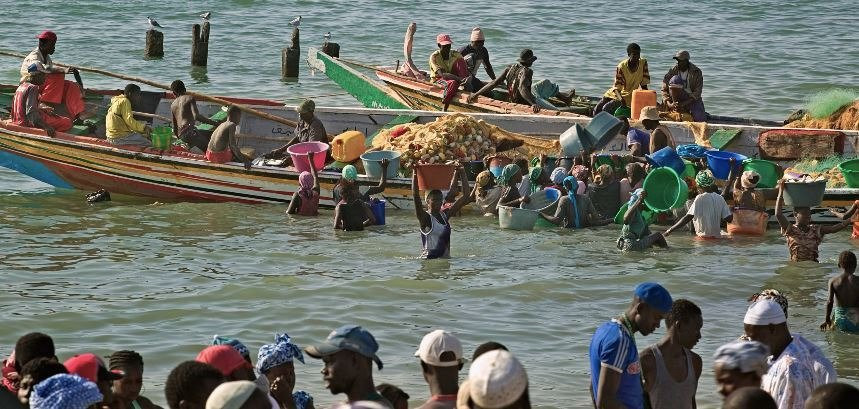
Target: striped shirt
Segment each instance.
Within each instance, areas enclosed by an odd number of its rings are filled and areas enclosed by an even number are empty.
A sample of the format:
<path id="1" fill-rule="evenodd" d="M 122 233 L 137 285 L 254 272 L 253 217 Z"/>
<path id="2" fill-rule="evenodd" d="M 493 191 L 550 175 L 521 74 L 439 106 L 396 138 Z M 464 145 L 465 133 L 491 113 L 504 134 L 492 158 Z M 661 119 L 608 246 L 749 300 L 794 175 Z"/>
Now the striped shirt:
<path id="1" fill-rule="evenodd" d="M 594 398 L 596 399 L 601 371 L 605 369 L 614 371 L 621 374 L 621 378 L 616 397 L 621 402 L 629 409 L 642 409 L 644 404 L 643 399 L 643 392 L 641 382 L 641 371 L 639 359 L 634 337 L 622 323 L 615 318 L 597 328 L 590 344 L 589 354 L 591 377 Z"/>

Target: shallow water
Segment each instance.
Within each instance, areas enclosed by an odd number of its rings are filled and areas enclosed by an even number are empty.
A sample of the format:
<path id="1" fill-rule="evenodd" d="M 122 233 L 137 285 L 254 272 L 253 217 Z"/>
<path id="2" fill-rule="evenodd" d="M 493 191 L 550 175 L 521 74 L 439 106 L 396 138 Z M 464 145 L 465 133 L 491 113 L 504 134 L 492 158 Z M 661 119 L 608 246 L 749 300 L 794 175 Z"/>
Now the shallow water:
<path id="1" fill-rule="evenodd" d="M 499 230 L 493 221 L 474 216 L 454 220 L 452 261 L 415 261 L 420 242 L 411 212 L 389 212 L 388 225 L 360 233 L 332 233 L 330 211 L 315 219 L 286 217 L 282 205 L 155 204 L 147 200 L 121 198 L 91 207 L 83 202 L 84 192 L 58 191 L 10 171 L 0 170 L 0 260 L 3 275 L 0 307 L 7 315 L 0 329 L 0 354 L 25 332 L 38 329 L 54 335 L 61 359 L 86 350 L 104 355 L 125 347 L 141 352 L 146 362 L 144 395 L 163 403 L 162 385 L 168 371 L 180 361 L 192 358 L 216 334 L 239 337 L 255 351 L 278 331 L 288 331 L 301 345 L 321 340 L 332 328 L 351 321 L 368 327 L 379 340 L 385 367 L 375 379 L 403 386 L 417 404 L 429 394 L 412 354 L 424 333 L 439 327 L 460 335 L 469 357 L 477 344 L 493 339 L 508 345 L 526 366 L 536 407 L 588 407 L 587 345 L 595 327 L 623 310 L 636 283 L 651 279 L 665 284 L 675 296 L 691 299 L 704 309 L 703 337 L 696 349 L 706 362 L 698 393 L 699 408 L 718 408 L 710 362 L 714 349 L 740 334 L 747 296 L 764 288 L 779 288 L 790 298 L 791 328 L 824 348 L 843 378 L 859 383 L 859 349 L 853 336 L 819 332 L 826 286 L 839 251 L 854 247 L 847 232 L 829 236 L 821 247 L 822 265 L 789 265 L 784 243 L 773 231 L 765 238 L 702 243 L 680 234 L 671 238 L 672 250 L 622 256 L 613 248 L 618 229 L 516 233 Z M 836 85 L 854 85 L 859 53 L 854 45 L 850 2 L 719 2 L 636 3 L 637 21 L 624 5 L 589 2 L 525 2 L 481 6 L 478 16 L 458 3 L 423 11 L 405 2 L 365 0 L 333 14 L 327 1 L 198 3 L 54 2 L 24 8 L 20 3 L 0 0 L 0 47 L 25 52 L 34 46 L 33 34 L 47 27 L 61 35 L 56 60 L 100 67 L 166 82 L 180 77 L 200 91 L 230 95 L 268 97 L 294 102 L 303 97 L 341 92 L 331 81 L 304 68 L 299 83 L 279 80 L 279 50 L 289 37 L 285 22 L 302 13 L 303 50 L 321 42 L 321 33 L 331 30 L 347 58 L 392 65 L 400 56 L 402 32 L 412 18 L 420 24 L 414 55 L 429 55 L 436 31 L 449 30 L 460 45 L 473 24 L 483 25 L 496 67 L 514 59 L 520 48 L 531 45 L 538 54 L 537 73 L 594 96 L 610 85 L 613 68 L 629 40 L 641 43 L 655 81 L 662 77 L 676 48 L 687 48 L 706 76 L 705 100 L 712 113 L 779 118 L 801 104 L 804 94 Z M 207 73 L 189 68 L 190 27 L 201 10 L 215 8 Z M 147 13 L 165 25 L 165 60 L 146 61 L 141 58 Z M 297 366 L 299 388 L 312 392 L 320 408 L 336 400 L 322 388 L 319 361 Z M 4 57 L 0 70 L 0 82 L 16 82 L 18 61 Z M 123 82 L 84 74 L 87 86 L 121 88 Z M 356 105 L 351 96 L 318 97 L 319 105 Z M 637 340 L 640 349 L 664 335 L 664 329 Z M 451 27 L 461 13 L 469 16 L 468 23 Z M 682 34 L 665 34 L 676 27 Z"/>

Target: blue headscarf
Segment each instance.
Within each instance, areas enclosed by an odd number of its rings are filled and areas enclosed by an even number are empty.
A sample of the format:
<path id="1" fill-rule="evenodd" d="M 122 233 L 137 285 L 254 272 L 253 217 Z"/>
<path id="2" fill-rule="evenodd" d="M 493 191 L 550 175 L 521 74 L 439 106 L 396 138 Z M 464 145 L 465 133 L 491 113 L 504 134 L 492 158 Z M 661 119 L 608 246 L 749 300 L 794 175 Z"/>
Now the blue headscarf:
<path id="1" fill-rule="evenodd" d="M 301 350 L 291 339 L 286 333 L 275 335 L 275 342 L 272 344 L 267 344 L 260 347 L 258 355 L 257 368 L 259 372 L 264 374 L 273 368 L 288 362 L 292 362 L 294 357 L 304 364 L 303 354 Z"/>
<path id="2" fill-rule="evenodd" d="M 239 340 L 227 337 L 223 337 L 216 335 L 213 338 L 212 345 L 226 345 L 230 346 L 240 353 L 245 359 L 250 359 L 250 352 L 248 348 Z"/>
<path id="3" fill-rule="evenodd" d="M 570 200 L 573 207 L 574 219 L 574 227 L 579 229 L 580 225 L 579 215 L 577 207 L 576 191 L 578 188 L 578 182 L 575 176 L 567 176 L 563 181 L 563 186 L 567 189 Z"/>
<path id="4" fill-rule="evenodd" d="M 628 204 L 630 207 L 637 201 L 644 189 L 642 188 L 638 188 L 630 194 L 630 198 L 628 202 Z"/>
<path id="5" fill-rule="evenodd" d="M 69 374 L 58 374 L 48 378 L 34 386 L 30 398 L 30 408 L 35 409 L 85 409 L 94 404 L 102 401 L 103 397 L 96 384 L 77 375 Z"/>

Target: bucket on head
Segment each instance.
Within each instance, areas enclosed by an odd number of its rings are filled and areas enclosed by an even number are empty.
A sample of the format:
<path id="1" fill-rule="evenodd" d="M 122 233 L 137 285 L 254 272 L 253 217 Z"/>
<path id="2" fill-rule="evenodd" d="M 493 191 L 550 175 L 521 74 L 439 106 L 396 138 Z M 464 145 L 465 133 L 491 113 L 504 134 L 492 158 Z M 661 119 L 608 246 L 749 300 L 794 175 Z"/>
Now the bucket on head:
<path id="1" fill-rule="evenodd" d="M 847 186 L 851 188 L 859 188 L 859 159 L 852 159 L 840 163 L 838 167 L 845 179 Z"/>
<path id="2" fill-rule="evenodd" d="M 578 156 L 584 151 L 588 151 L 593 149 L 596 142 L 594 136 L 579 124 L 575 124 L 560 135 L 559 139 L 563 154 L 568 157 L 574 157 Z"/>
<path id="3" fill-rule="evenodd" d="M 694 179 L 697 173 L 695 165 L 690 161 L 684 159 L 684 168 L 685 166 L 684 172 L 681 176 L 684 178 L 689 178 Z"/>
<path id="4" fill-rule="evenodd" d="M 324 168 L 329 145 L 322 142 L 312 141 L 314 142 L 305 142 L 292 145 L 287 148 L 287 153 L 289 153 L 293 162 L 293 166 L 298 172 L 307 171 L 311 171 L 310 164 L 306 156 L 309 152 L 314 152 L 314 165 L 317 170 Z"/>
<path id="5" fill-rule="evenodd" d="M 647 224 L 651 224 L 654 221 L 656 213 L 648 207 L 645 202 L 639 209 L 641 213 L 643 218 Z M 615 216 L 613 220 L 615 224 L 623 225 L 623 220 L 628 209 L 630 204 L 627 202 L 622 205 L 618 212 Z"/>
<path id="6" fill-rule="evenodd" d="M 667 146 L 654 153 L 644 155 L 652 167 L 668 167 L 674 170 L 678 175 L 682 175 L 686 170 L 686 165 L 683 160 L 672 147 Z"/>
<path id="7" fill-rule="evenodd" d="M 601 149 L 617 137 L 620 130 L 624 126 L 623 122 L 609 112 L 603 111 L 593 117 L 591 121 L 584 129 L 593 137 L 593 143 L 592 147 L 595 151 Z"/>
<path id="8" fill-rule="evenodd" d="M 417 176 L 417 182 L 419 190 L 434 190 L 432 189 L 444 190 L 448 189 L 456 168 L 454 165 L 442 164 L 417 164 L 415 168 Z"/>
<path id="9" fill-rule="evenodd" d="M 466 173 L 467 179 L 472 182 L 476 180 L 477 175 L 486 169 L 485 165 L 483 161 L 476 160 L 474 161 L 468 161 L 463 163 L 463 167 Z"/>
<path id="10" fill-rule="evenodd" d="M 826 180 L 808 182 L 784 182 L 784 203 L 786 206 L 801 207 L 813 207 L 821 204 L 825 193 L 826 185 Z"/>
<path id="11" fill-rule="evenodd" d="M 173 139 L 172 128 L 168 126 L 162 126 L 153 128 L 150 136 L 153 149 L 165 150 L 169 149 L 172 145 Z"/>
<path id="12" fill-rule="evenodd" d="M 505 206 L 498 206 L 499 218 L 499 224 L 502 229 L 519 230 L 533 230 L 539 214 L 537 211 L 533 210 L 517 208 Z"/>
<path id="13" fill-rule="evenodd" d="M 722 180 L 727 180 L 731 169 L 730 164 L 730 159 L 735 159 L 735 170 L 740 170 L 743 162 L 748 158 L 745 156 L 740 154 L 727 151 L 707 151 L 706 153 L 708 166 L 715 178 Z"/>
<path id="14" fill-rule="evenodd" d="M 374 198 L 370 202 L 370 208 L 376 220 L 376 225 L 385 225 L 385 213 L 386 201 Z"/>
<path id="15" fill-rule="evenodd" d="M 759 174 L 760 178 L 757 187 L 760 188 L 772 188 L 776 187 L 777 183 L 781 176 L 782 168 L 777 164 L 770 161 L 759 159 L 750 159 L 743 160 L 743 171 L 753 171 Z"/>
<path id="16" fill-rule="evenodd" d="M 389 163 L 386 174 L 387 178 L 397 178 L 399 171 L 401 154 L 399 152 L 382 150 L 383 151 L 378 151 L 366 152 L 360 155 L 364 167 L 365 173 L 369 178 L 380 179 L 382 176 L 382 168 L 381 164 L 383 159 L 388 159 Z"/>
<path id="17" fill-rule="evenodd" d="M 513 159 L 500 155 L 492 156 L 489 161 L 489 170 L 496 178 L 500 176 L 503 169 L 506 165 L 513 163 Z"/>
<path id="18" fill-rule="evenodd" d="M 667 211 L 684 205 L 688 197 L 688 186 L 671 167 L 662 167 L 653 170 L 647 175 L 643 183 L 643 189 L 648 193 L 644 200 L 645 204 L 651 209 L 657 212 Z"/>

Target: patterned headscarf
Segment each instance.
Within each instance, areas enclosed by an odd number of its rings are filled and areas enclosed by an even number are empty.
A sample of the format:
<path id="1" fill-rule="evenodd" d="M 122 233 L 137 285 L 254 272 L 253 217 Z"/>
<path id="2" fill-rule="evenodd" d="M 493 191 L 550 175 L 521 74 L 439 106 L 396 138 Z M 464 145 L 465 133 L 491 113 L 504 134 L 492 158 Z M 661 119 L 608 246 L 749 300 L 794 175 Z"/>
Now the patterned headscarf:
<path id="1" fill-rule="evenodd" d="M 357 169 L 352 165 L 346 165 L 342 170 L 341 175 L 344 179 L 352 181 L 357 180 Z"/>
<path id="2" fill-rule="evenodd" d="M 579 228 L 580 226 L 580 222 L 577 207 L 576 190 L 578 186 L 578 182 L 575 176 L 567 176 L 563 181 L 563 186 L 568 190 L 568 196 L 573 207 L 574 219 L 574 227 Z"/>
<path id="3" fill-rule="evenodd" d="M 489 185 L 492 180 L 493 176 L 491 172 L 487 170 L 484 170 L 477 175 L 475 181 L 478 187 L 485 187 Z"/>
<path id="4" fill-rule="evenodd" d="M 300 173 L 298 180 L 300 187 L 299 192 L 302 196 L 306 198 L 310 198 L 313 192 L 314 180 L 313 176 L 309 171 L 304 171 Z"/>
<path id="5" fill-rule="evenodd" d="M 288 362 L 292 362 L 294 358 L 304 364 L 304 360 L 302 350 L 296 345 L 286 333 L 275 334 L 275 342 L 272 344 L 267 344 L 260 347 L 258 355 L 257 368 L 259 372 L 264 374 L 273 368 Z"/>
<path id="6" fill-rule="evenodd" d="M 714 364 L 720 364 L 724 369 L 733 370 L 738 370 L 742 373 L 748 373 L 755 372 L 759 377 L 767 372 L 768 368 L 767 360 L 770 355 L 770 351 L 768 347 L 760 342 L 752 341 L 735 341 L 718 348 L 714 354 Z"/>
<path id="7" fill-rule="evenodd" d="M 532 167 L 529 172 L 530 188 L 531 193 L 538 191 L 541 187 L 539 184 L 541 177 L 543 173 L 543 169 L 540 167 Z"/>
<path id="8" fill-rule="evenodd" d="M 696 183 L 699 187 L 704 188 L 711 187 L 715 185 L 715 180 L 713 175 L 710 170 L 704 170 L 699 172 L 698 172 L 695 178 Z"/>
<path id="9" fill-rule="evenodd" d="M 778 290 L 772 289 L 766 289 L 758 293 L 754 294 L 747 300 L 752 303 L 765 299 L 773 300 L 774 301 L 781 306 L 786 318 L 788 315 L 788 299 L 782 294 Z"/>
<path id="10" fill-rule="evenodd" d="M 563 181 L 568 175 L 566 170 L 562 167 L 556 167 L 552 172 L 550 178 L 554 184 L 559 186 L 562 185 Z"/>
<path id="11" fill-rule="evenodd" d="M 246 359 L 250 359 L 250 352 L 248 348 L 239 340 L 227 337 L 221 337 L 216 334 L 213 338 L 212 345 L 226 345 L 230 346 L 237 351 Z"/>
<path id="12" fill-rule="evenodd" d="M 77 375 L 69 374 L 58 374 L 50 377 L 34 386 L 30 398 L 30 409 L 86 409 L 90 406 L 103 400 L 103 396 L 100 392 L 97 385 Z"/>
<path id="13" fill-rule="evenodd" d="M 496 181 L 498 185 L 503 186 L 507 186 L 514 175 L 521 170 L 519 166 L 515 164 L 508 164 L 503 168 L 501 173 L 498 177 Z"/>

